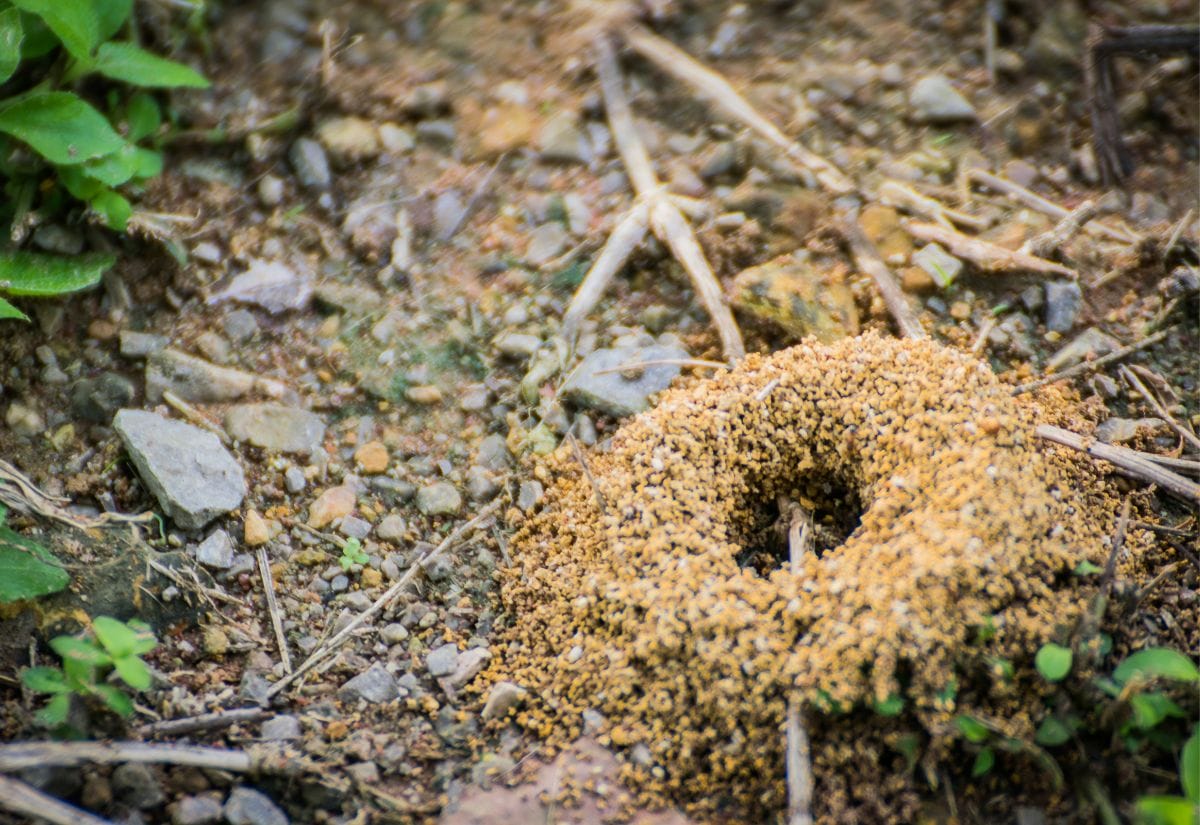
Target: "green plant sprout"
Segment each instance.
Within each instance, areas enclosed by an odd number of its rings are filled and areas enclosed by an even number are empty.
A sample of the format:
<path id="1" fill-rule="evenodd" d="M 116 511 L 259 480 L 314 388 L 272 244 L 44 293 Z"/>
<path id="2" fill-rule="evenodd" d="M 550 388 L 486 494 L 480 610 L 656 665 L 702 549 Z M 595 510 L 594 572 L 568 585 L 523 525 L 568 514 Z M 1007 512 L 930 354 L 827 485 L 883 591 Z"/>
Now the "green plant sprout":
<path id="1" fill-rule="evenodd" d="M 133 703 L 127 694 L 105 679 L 113 671 L 127 685 L 137 691 L 147 690 L 151 685 L 152 679 L 150 669 L 140 657 L 156 648 L 157 641 L 148 625 L 135 619 L 124 623 L 105 615 L 94 619 L 89 633 L 83 636 L 59 636 L 50 641 L 50 647 L 62 658 L 62 668 L 46 666 L 29 668 L 21 673 L 22 683 L 33 692 L 51 695 L 51 700 L 36 715 L 37 720 L 46 727 L 60 729 L 66 725 L 72 695 L 97 698 L 108 708 L 122 717 L 127 717 L 133 712 Z"/>
<path id="2" fill-rule="evenodd" d="M 369 563 L 369 556 L 362 550 L 360 541 L 356 538 L 349 538 L 342 547 L 342 553 L 339 559 L 339 563 L 344 571 L 349 571 L 354 564 L 363 565 Z"/>

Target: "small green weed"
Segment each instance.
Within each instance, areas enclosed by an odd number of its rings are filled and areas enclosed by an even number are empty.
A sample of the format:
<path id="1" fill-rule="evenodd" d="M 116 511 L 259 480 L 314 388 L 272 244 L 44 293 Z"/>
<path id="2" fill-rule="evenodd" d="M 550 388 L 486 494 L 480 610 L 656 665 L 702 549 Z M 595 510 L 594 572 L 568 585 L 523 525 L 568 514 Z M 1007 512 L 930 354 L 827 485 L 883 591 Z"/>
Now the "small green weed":
<path id="1" fill-rule="evenodd" d="M 141 656 L 153 650 L 158 644 L 148 625 L 137 620 L 121 622 L 106 615 L 94 618 L 89 634 L 82 636 L 59 636 L 50 641 L 50 647 L 62 658 L 62 667 L 36 667 L 27 669 L 20 674 L 23 684 L 32 691 L 50 695 L 51 699 L 37 714 L 38 721 L 47 727 L 61 730 L 66 727 L 71 695 L 97 698 L 108 708 L 122 717 L 127 717 L 133 712 L 133 703 L 127 694 L 114 685 L 108 683 L 105 677 L 112 671 L 127 685 L 137 691 L 147 690 L 151 685 L 151 672 Z"/>
<path id="2" fill-rule="evenodd" d="M 61 591 L 69 584 L 70 577 L 52 553 L 40 544 L 15 532 L 4 524 L 7 514 L 6 509 L 0 505 L 0 604 L 31 599 Z"/>
<path id="3" fill-rule="evenodd" d="M 356 538 L 349 538 L 342 547 L 342 553 L 339 559 L 339 563 L 344 571 L 349 571 L 353 565 L 366 565 L 369 561 L 369 557 L 362 549 L 360 540 Z"/>

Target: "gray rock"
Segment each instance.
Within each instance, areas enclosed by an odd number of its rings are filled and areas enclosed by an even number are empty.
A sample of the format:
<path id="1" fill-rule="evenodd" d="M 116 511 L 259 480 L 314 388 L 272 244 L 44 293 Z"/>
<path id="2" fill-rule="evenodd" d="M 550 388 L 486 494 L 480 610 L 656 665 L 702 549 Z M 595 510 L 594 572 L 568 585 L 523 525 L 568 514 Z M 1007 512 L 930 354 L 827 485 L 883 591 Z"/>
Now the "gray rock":
<path id="1" fill-rule="evenodd" d="M 1046 372 L 1058 372 L 1084 360 L 1102 356 L 1114 351 L 1120 347 L 1120 342 L 1095 327 L 1090 327 L 1063 347 L 1050 358 L 1046 366 Z"/>
<path id="2" fill-rule="evenodd" d="M 302 736 L 301 721 L 295 716 L 287 714 L 282 714 L 263 722 L 261 730 L 261 738 L 266 741 L 286 741 L 299 740 Z"/>
<path id="3" fill-rule="evenodd" d="M 105 372 L 93 378 L 80 380 L 71 389 L 70 402 L 72 413 L 88 421 L 108 425 L 118 409 L 129 406 L 135 395 L 134 384 L 119 373 Z"/>
<path id="4" fill-rule="evenodd" d="M 146 765 L 138 763 L 126 763 L 115 768 L 111 776 L 111 783 L 115 796 L 128 806 L 139 809 L 146 809 L 160 806 L 166 799 L 166 795 L 159 780 Z"/>
<path id="5" fill-rule="evenodd" d="M 361 612 L 369 608 L 373 604 L 373 599 L 366 593 L 360 590 L 350 592 L 340 598 L 341 603 L 353 610 Z"/>
<path id="6" fill-rule="evenodd" d="M 1112 417 L 1097 426 L 1094 434 L 1097 439 L 1105 443 L 1114 444 L 1120 444 L 1131 440 L 1144 431 L 1153 433 L 1166 425 L 1162 419 L 1152 417 L 1148 418 L 1132 419 Z"/>
<path id="7" fill-rule="evenodd" d="M 150 412 L 126 409 L 117 412 L 113 424 L 143 482 L 172 520 L 184 530 L 200 529 L 217 517 L 240 506 L 246 493 L 246 482 L 240 467 L 214 434 L 186 423 L 170 420 Z"/>
<path id="8" fill-rule="evenodd" d="M 370 121 L 356 117 L 336 117 L 321 123 L 316 130 L 317 138 L 335 163 L 344 166 L 358 161 L 375 157 L 381 150 L 381 145 L 378 127 Z"/>
<path id="9" fill-rule="evenodd" d="M 289 820 L 285 813 L 265 794 L 250 788 L 240 786 L 233 789 L 224 805 L 224 816 L 229 825 L 289 825 Z"/>
<path id="10" fill-rule="evenodd" d="M 442 555 L 427 559 L 421 563 L 422 570 L 430 581 L 436 583 L 443 582 L 449 580 L 453 574 L 454 570 L 453 561 Z"/>
<path id="11" fill-rule="evenodd" d="M 233 406 L 226 414 L 225 426 L 229 434 L 236 440 L 246 442 L 271 452 L 298 453 L 309 453 L 319 447 L 324 437 L 326 426 L 322 417 L 309 411 L 274 403 L 257 403 Z"/>
<path id="12" fill-rule="evenodd" d="M 434 234 L 438 239 L 444 241 L 449 239 L 457 230 L 462 221 L 465 214 L 465 208 L 462 199 L 457 190 L 449 189 L 439 194 L 435 199 L 433 209 Z"/>
<path id="13" fill-rule="evenodd" d="M 200 795 L 198 796 L 183 796 L 170 806 L 170 812 L 172 825 L 211 825 L 220 821 L 222 814 L 222 805 L 220 800 L 210 795 Z"/>
<path id="14" fill-rule="evenodd" d="M 289 152 L 289 159 L 299 181 L 305 188 L 327 189 L 332 181 L 328 159 L 324 149 L 317 141 L 307 138 L 300 138 L 294 142 Z"/>
<path id="15" fill-rule="evenodd" d="M 416 127 L 416 137 L 435 144 L 451 144 L 455 141 L 457 134 L 456 126 L 452 120 L 446 119 L 439 119 L 419 122 Z"/>
<path id="16" fill-rule="evenodd" d="M 458 491 L 451 483 L 442 481 L 420 488 L 416 495 L 416 503 L 420 512 L 426 515 L 455 515 L 460 511 L 462 504 L 462 498 Z"/>
<path id="17" fill-rule="evenodd" d="M 374 476 L 369 479 L 370 487 L 391 503 L 403 503 L 412 499 L 416 491 L 415 485 L 409 481 L 394 479 L 387 476 Z"/>
<path id="18" fill-rule="evenodd" d="M 940 74 L 931 74 L 922 78 L 912 87 L 909 97 L 910 106 L 916 119 L 923 122 L 940 123 L 976 119 L 975 110 L 962 94 L 956 90 L 947 78 Z"/>
<path id="19" fill-rule="evenodd" d="M 349 578 L 343 574 L 337 574 L 330 582 L 330 589 L 336 593 L 348 591 L 349 586 Z"/>
<path id="20" fill-rule="evenodd" d="M 259 331 L 258 323 L 253 313 L 245 309 L 236 309 L 226 314 L 222 319 L 222 325 L 225 333 L 234 343 L 244 343 L 250 340 Z"/>
<path id="21" fill-rule="evenodd" d="M 246 270 L 233 277 L 224 288 L 208 297 L 207 304 L 214 305 L 229 301 L 261 307 L 273 316 L 289 310 L 301 310 L 308 306 L 313 294 L 312 277 L 282 261 L 274 260 L 251 259 Z"/>
<path id="22" fill-rule="evenodd" d="M 490 501 L 499 491 L 500 487 L 493 478 L 491 472 L 482 467 L 477 465 L 470 467 L 467 473 L 466 487 L 468 498 L 473 501 L 479 502 Z"/>
<path id="23" fill-rule="evenodd" d="M 219 529 L 214 531 L 203 541 L 197 547 L 195 553 L 197 561 L 202 565 L 216 569 L 228 569 L 233 566 L 234 548 L 233 543 L 228 533 L 224 530 Z"/>
<path id="24" fill-rule="evenodd" d="M 407 526 L 404 518 L 397 514 L 390 514 L 381 520 L 376 529 L 376 536 L 379 540 L 386 541 L 397 541 L 402 540 L 407 531 Z"/>
<path id="25" fill-rule="evenodd" d="M 383 296 L 374 290 L 358 286 L 333 282 L 320 284 L 315 290 L 315 296 L 319 302 L 330 308 L 343 311 L 352 315 L 369 315 L 380 309 L 384 302 Z"/>
<path id="26" fill-rule="evenodd" d="M 228 364 L 232 359 L 232 350 L 229 342 L 217 333 L 211 330 L 206 330 L 196 337 L 195 345 L 204 356 L 215 363 Z"/>
<path id="27" fill-rule="evenodd" d="M 366 538 L 371 531 L 372 525 L 366 520 L 353 515 L 348 515 L 343 518 L 338 526 L 338 531 L 343 535 L 349 538 L 362 539 Z"/>
<path id="28" fill-rule="evenodd" d="M 398 695 L 398 688 L 395 678 L 384 668 L 382 664 L 376 663 L 366 671 L 347 681 L 339 690 L 339 696 L 344 700 L 362 699 L 370 703 L 379 703 L 394 700 Z"/>
<path id="29" fill-rule="evenodd" d="M 616 417 L 632 415 L 647 409 L 650 396 L 665 389 L 681 373 L 678 365 L 660 364 L 639 368 L 631 373 L 612 372 L 598 373 L 615 367 L 655 360 L 677 360 L 689 358 L 687 351 L 675 345 L 651 345 L 643 347 L 624 347 L 613 349 L 598 349 L 588 355 L 563 386 L 562 395 L 577 406 L 598 410 Z"/>
<path id="30" fill-rule="evenodd" d="M 487 720 L 502 718 L 523 701 L 527 691 L 512 682 L 506 681 L 501 681 L 494 684 L 490 691 L 482 713 L 482 719 Z"/>
<path id="31" fill-rule="evenodd" d="M 569 241 L 569 234 L 562 224 L 557 221 L 551 221 L 535 228 L 530 234 L 525 256 L 526 262 L 535 267 L 539 267 L 549 262 L 561 253 Z"/>
<path id="32" fill-rule="evenodd" d="M 939 245 L 935 243 L 930 243 L 912 255 L 912 262 L 926 271 L 939 287 L 946 288 L 954 281 L 963 268 L 963 262 L 945 250 Z"/>
<path id="33" fill-rule="evenodd" d="M 391 623 L 380 629 L 380 637 L 386 644 L 391 645 L 397 644 L 407 639 L 410 634 L 408 630 L 403 624 L 397 623 Z"/>
<path id="34" fill-rule="evenodd" d="M 122 356 L 129 358 L 144 358 L 167 347 L 171 341 L 165 336 L 129 330 L 122 330 L 119 334 L 119 350 Z"/>
<path id="35" fill-rule="evenodd" d="M 457 647 L 453 642 L 432 649 L 428 654 L 426 660 L 426 666 L 429 674 L 435 678 L 445 677 L 454 673 L 457 667 L 460 655 Z"/>
<path id="36" fill-rule="evenodd" d="M 446 679 L 446 683 L 454 688 L 461 688 L 471 681 L 484 667 L 491 657 L 490 651 L 483 647 L 469 649 L 459 654 L 453 671 Z"/>
<path id="37" fill-rule="evenodd" d="M 238 690 L 239 697 L 246 701 L 262 707 L 267 707 L 271 701 L 270 693 L 271 685 L 261 673 L 247 670 L 243 675 Z"/>
<path id="38" fill-rule="evenodd" d="M 1046 5 L 1038 16 L 1038 24 L 1029 40 L 1024 56 L 1028 68 L 1039 74 L 1065 74 L 1077 71 L 1083 56 L 1083 51 L 1087 33 L 1087 16 L 1080 4 L 1074 0 L 1061 0 Z"/>
<path id="39" fill-rule="evenodd" d="M 290 493 L 298 493 L 304 490 L 308 481 L 300 468 L 293 465 L 286 469 L 284 474 L 285 486 Z"/>
<path id="40" fill-rule="evenodd" d="M 591 156 L 586 136 L 580 128 L 578 116 L 573 111 L 563 110 L 554 114 L 542 125 L 536 137 L 536 141 L 542 160 L 572 163 L 588 163 Z"/>
<path id="41" fill-rule="evenodd" d="M 520 509 L 527 511 L 533 508 L 542 498 L 544 491 L 543 485 L 534 479 L 521 482 L 518 493 L 517 504 Z"/>
<path id="42" fill-rule="evenodd" d="M 260 201 L 264 206 L 273 207 L 282 202 L 285 190 L 284 180 L 276 176 L 268 174 L 260 179 L 257 186 L 257 193 Z"/>
<path id="43" fill-rule="evenodd" d="M 495 345 L 498 351 L 507 356 L 514 358 L 527 358 L 537 351 L 541 345 L 541 339 L 536 335 L 521 333 L 507 332 L 502 334 L 495 339 Z"/>
<path id="44" fill-rule="evenodd" d="M 83 251 L 84 239 L 81 232 L 67 228 L 57 224 L 44 224 L 35 229 L 32 236 L 33 244 L 45 251 L 70 256 L 78 255 Z"/>
<path id="45" fill-rule="evenodd" d="M 1083 295 L 1079 284 L 1073 281 L 1053 281 L 1045 283 L 1045 323 L 1048 330 L 1059 332 L 1068 332 L 1074 325 L 1083 304 Z"/>
<path id="46" fill-rule="evenodd" d="M 499 434 L 491 434 L 481 440 L 476 450 L 475 463 L 489 470 L 500 471 L 507 469 L 511 463 L 511 454 L 508 448 L 506 438 Z"/>
<path id="47" fill-rule="evenodd" d="M 356 782 L 368 784 L 378 782 L 380 775 L 378 767 L 374 761 L 367 761 L 348 765 L 345 770 Z"/>
<path id="48" fill-rule="evenodd" d="M 150 403 L 158 403 L 168 389 L 185 401 L 200 403 L 216 403 L 236 400 L 257 390 L 276 397 L 285 389 L 277 382 L 243 371 L 219 366 L 168 347 L 148 357 L 145 373 L 145 394 Z"/>

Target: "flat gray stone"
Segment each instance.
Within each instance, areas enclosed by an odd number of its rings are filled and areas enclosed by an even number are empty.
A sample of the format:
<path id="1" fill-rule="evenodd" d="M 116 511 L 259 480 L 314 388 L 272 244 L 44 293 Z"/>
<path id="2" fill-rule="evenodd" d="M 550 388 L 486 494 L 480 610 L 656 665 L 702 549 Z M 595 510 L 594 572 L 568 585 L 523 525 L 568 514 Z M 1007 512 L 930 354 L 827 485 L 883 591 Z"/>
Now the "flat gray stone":
<path id="1" fill-rule="evenodd" d="M 317 141 L 307 138 L 299 138 L 292 146 L 289 152 L 289 160 L 301 185 L 307 188 L 325 189 L 330 186 L 332 179 L 328 159 L 324 149 Z"/>
<path id="2" fill-rule="evenodd" d="M 225 287 L 208 298 L 207 303 L 213 305 L 228 301 L 258 306 L 274 315 L 289 310 L 300 310 L 307 306 L 313 295 L 312 278 L 283 262 L 252 259 L 245 271 L 233 277 Z"/>
<path id="3" fill-rule="evenodd" d="M 235 787 L 226 801 L 224 808 L 224 816 L 229 825 L 289 825 L 289 820 L 285 813 L 266 795 L 251 788 L 243 787 Z"/>
<path id="4" fill-rule="evenodd" d="M 923 77 L 915 83 L 910 92 L 909 101 L 915 118 L 923 122 L 940 123 L 976 119 L 976 113 L 973 107 L 961 93 L 957 91 L 947 78 L 940 74 L 933 74 Z"/>
<path id="5" fill-rule="evenodd" d="M 961 260 L 952 255 L 936 243 L 930 243 L 912 255 L 913 263 L 926 271 L 939 287 L 946 288 L 951 284 L 962 270 L 964 265 Z"/>
<path id="6" fill-rule="evenodd" d="M 453 672 L 445 679 L 451 687 L 460 688 L 466 685 L 480 673 L 491 657 L 491 652 L 486 648 L 480 647 L 466 650 L 459 654 Z"/>
<path id="7" fill-rule="evenodd" d="M 457 667 L 459 659 L 459 652 L 455 644 L 449 643 L 433 649 L 427 654 L 426 667 L 432 677 L 437 678 L 448 676 L 454 673 Z"/>
<path id="8" fill-rule="evenodd" d="M 215 365 L 209 362 L 173 349 L 168 348 L 154 353 L 148 358 L 145 373 L 145 391 L 148 402 L 159 403 L 165 391 L 170 390 L 185 401 L 199 403 L 217 403 L 236 400 L 253 392 L 260 392 L 277 397 L 283 392 L 283 386 L 278 382 L 244 371 Z"/>
<path id="9" fill-rule="evenodd" d="M 119 350 L 122 356 L 128 358 L 142 358 L 166 348 L 171 341 L 165 336 L 129 330 L 122 330 L 119 334 Z"/>
<path id="10" fill-rule="evenodd" d="M 657 345 L 595 350 L 585 358 L 563 387 L 563 396 L 576 406 L 598 410 L 616 417 L 623 417 L 644 411 L 649 406 L 649 397 L 667 388 L 680 372 L 680 366 L 672 364 L 660 364 L 639 368 L 628 376 L 619 372 L 596 373 L 616 367 L 649 361 L 688 359 L 690 355 L 680 347 Z"/>
<path id="11" fill-rule="evenodd" d="M 505 716 L 525 698 L 526 690 L 509 681 L 501 681 L 494 684 L 490 691 L 482 713 L 482 719 L 487 720 L 501 718 Z"/>
<path id="12" fill-rule="evenodd" d="M 196 558 L 199 563 L 210 568 L 226 570 L 233 566 L 234 548 L 231 538 L 225 530 L 218 529 L 209 535 L 196 549 Z"/>
<path id="13" fill-rule="evenodd" d="M 147 765 L 136 763 L 126 763 L 115 768 L 111 777 L 112 788 L 117 798 L 131 807 L 139 809 L 155 808 L 167 800 L 161 782 Z"/>
<path id="14" fill-rule="evenodd" d="M 261 731 L 261 738 L 266 741 L 286 741 L 299 740 L 302 736 L 301 724 L 297 717 L 287 714 L 282 714 L 264 722 Z"/>
<path id="15" fill-rule="evenodd" d="M 1046 373 L 1059 372 L 1087 359 L 1103 356 L 1120 348 L 1120 342 L 1095 327 L 1089 327 L 1055 353 L 1047 362 Z"/>
<path id="16" fill-rule="evenodd" d="M 507 445 L 506 437 L 495 432 L 481 440 L 476 451 L 475 463 L 489 470 L 498 471 L 506 469 L 510 466 L 512 457 Z"/>
<path id="17" fill-rule="evenodd" d="M 393 676 L 380 664 L 376 663 L 371 668 L 347 681 L 339 691 L 339 696 L 344 700 L 362 699 L 370 703 L 379 703 L 393 700 L 399 696 L 397 683 Z"/>
<path id="18" fill-rule="evenodd" d="M 225 419 L 225 428 L 234 439 L 246 442 L 271 452 L 296 453 L 309 453 L 320 446 L 325 434 L 326 424 L 321 416 L 306 410 L 275 403 L 257 403 L 233 406 L 227 413 Z"/>
<path id="19" fill-rule="evenodd" d="M 448 482 L 438 482 L 421 488 L 417 491 L 416 498 L 417 506 L 421 513 L 428 515 L 453 515 L 458 513 L 462 506 L 462 498 L 454 485 Z"/>
<path id="20" fill-rule="evenodd" d="M 241 468 L 215 435 L 192 425 L 167 419 L 151 412 L 127 409 L 117 412 L 113 424 L 143 482 L 169 517 L 181 528 L 187 530 L 200 529 L 219 516 L 239 507 L 246 494 L 246 482 Z"/>
<path id="21" fill-rule="evenodd" d="M 207 795 L 182 797 L 170 806 L 171 825 L 212 825 L 221 821 L 222 811 L 222 805 L 219 799 Z"/>
<path id="22" fill-rule="evenodd" d="M 1083 305 L 1083 295 L 1079 284 L 1073 281 L 1050 281 L 1045 284 L 1045 321 L 1048 331 L 1067 332 L 1073 328 Z"/>

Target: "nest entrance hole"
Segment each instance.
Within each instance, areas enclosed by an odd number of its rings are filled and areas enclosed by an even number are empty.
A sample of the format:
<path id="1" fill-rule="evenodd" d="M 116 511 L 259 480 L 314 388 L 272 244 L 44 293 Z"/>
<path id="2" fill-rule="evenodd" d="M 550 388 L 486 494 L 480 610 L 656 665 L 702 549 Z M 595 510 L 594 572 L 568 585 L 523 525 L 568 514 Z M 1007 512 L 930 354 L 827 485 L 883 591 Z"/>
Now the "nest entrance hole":
<path id="1" fill-rule="evenodd" d="M 813 505 L 809 510 L 813 525 L 811 549 L 820 558 L 840 547 L 860 525 L 864 508 L 856 491 L 836 478 L 805 486 L 805 496 L 793 499 Z M 764 495 L 759 501 L 749 503 L 753 511 L 750 520 L 750 526 L 737 559 L 738 567 L 753 569 L 759 576 L 768 577 L 773 570 L 785 568 L 790 564 L 789 533 L 791 514 L 782 512 L 777 497 Z"/>

